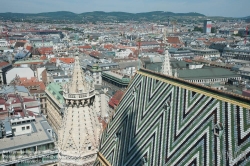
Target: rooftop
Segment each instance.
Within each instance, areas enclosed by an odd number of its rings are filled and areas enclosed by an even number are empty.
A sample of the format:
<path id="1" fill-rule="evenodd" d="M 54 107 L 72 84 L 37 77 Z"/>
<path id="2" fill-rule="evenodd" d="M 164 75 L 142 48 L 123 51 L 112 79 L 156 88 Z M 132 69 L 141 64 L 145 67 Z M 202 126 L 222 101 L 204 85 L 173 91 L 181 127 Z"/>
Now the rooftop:
<path id="1" fill-rule="evenodd" d="M 65 103 L 64 102 L 63 93 L 62 95 L 63 90 L 64 89 L 62 89 L 65 83 L 50 83 L 46 88 L 47 92 L 48 92 L 53 95 L 56 100 L 61 104 Z"/>
<path id="2" fill-rule="evenodd" d="M 32 133 L 11 137 L 0 139 L 0 153 L 3 153 L 3 151 L 14 151 L 20 149 L 28 148 L 29 147 L 41 145 L 54 142 L 54 140 L 48 131 L 48 129 L 51 129 L 50 125 L 48 123 L 44 117 L 40 116 L 38 117 L 36 117 L 34 122 L 30 122 L 32 127 Z"/>
<path id="3" fill-rule="evenodd" d="M 14 91 L 19 92 L 30 94 L 28 89 L 27 89 L 23 86 L 14 86 L 16 87 L 12 86 L 3 86 L 0 90 L 0 94 L 5 94 L 14 93 L 16 92 Z"/>
<path id="4" fill-rule="evenodd" d="M 234 72 L 227 69 L 221 68 L 212 68 L 213 67 L 209 68 L 194 69 L 190 70 L 189 69 L 183 70 L 178 70 L 179 77 L 185 79 L 198 79 L 215 78 L 221 78 L 236 77 L 240 77 L 240 75 Z"/>

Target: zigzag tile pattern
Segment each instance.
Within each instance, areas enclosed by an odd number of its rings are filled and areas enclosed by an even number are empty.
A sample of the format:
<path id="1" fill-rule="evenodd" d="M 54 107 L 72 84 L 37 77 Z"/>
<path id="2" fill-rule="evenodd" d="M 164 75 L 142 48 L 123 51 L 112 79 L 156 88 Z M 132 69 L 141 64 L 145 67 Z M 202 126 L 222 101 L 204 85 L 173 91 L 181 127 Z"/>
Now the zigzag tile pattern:
<path id="1" fill-rule="evenodd" d="M 143 74 L 136 74 L 107 128 L 103 133 L 100 145 L 100 153 L 109 161 L 112 166 L 125 166 L 150 165 L 154 166 L 167 165 L 242 165 L 250 165 L 250 110 L 246 108 L 221 100 L 174 85 L 170 83 L 164 82 Z M 221 137 L 214 134 L 216 124 L 222 124 L 223 128 Z M 103 165 L 97 159 L 95 165 Z"/>

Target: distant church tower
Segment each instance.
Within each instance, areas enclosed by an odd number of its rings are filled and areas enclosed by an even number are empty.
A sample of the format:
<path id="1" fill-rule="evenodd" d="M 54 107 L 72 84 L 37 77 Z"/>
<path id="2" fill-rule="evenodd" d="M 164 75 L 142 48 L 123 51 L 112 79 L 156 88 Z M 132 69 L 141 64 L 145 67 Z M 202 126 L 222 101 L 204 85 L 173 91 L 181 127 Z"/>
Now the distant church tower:
<path id="1" fill-rule="evenodd" d="M 168 51 L 168 48 L 165 50 L 165 54 L 164 59 L 162 65 L 162 74 L 168 75 L 172 76 L 172 69 L 170 63 L 170 55 Z M 167 31 L 168 30 L 164 29 L 164 33 L 163 40 L 166 47 L 168 47 L 167 39 L 167 34 L 166 36 L 167 32 Z"/>
<path id="2" fill-rule="evenodd" d="M 93 165 L 96 158 L 96 154 L 98 149 L 102 127 L 98 120 L 97 112 L 94 108 L 95 95 L 93 82 L 89 82 L 85 80 L 85 76 L 80 66 L 79 62 L 79 58 L 77 55 L 75 58 L 75 63 L 71 82 L 67 83 L 64 88 L 63 95 L 66 104 L 65 113 L 62 121 L 62 125 L 59 131 L 59 136 L 58 146 L 60 151 L 59 155 L 61 160 L 61 165 Z"/>

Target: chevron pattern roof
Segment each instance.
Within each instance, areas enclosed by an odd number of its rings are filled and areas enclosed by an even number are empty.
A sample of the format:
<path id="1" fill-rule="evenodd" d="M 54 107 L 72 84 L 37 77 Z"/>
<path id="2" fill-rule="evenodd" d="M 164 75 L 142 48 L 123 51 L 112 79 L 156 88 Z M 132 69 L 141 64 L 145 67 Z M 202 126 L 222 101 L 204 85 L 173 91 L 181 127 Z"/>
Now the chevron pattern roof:
<path id="1" fill-rule="evenodd" d="M 140 69 L 135 76 L 106 129 L 103 133 L 99 149 L 100 153 L 95 165 L 129 166 L 146 165 L 158 166 L 162 165 L 250 165 L 250 99 L 244 97 L 222 92 L 187 82 L 176 78 L 164 76 L 144 69 Z"/>

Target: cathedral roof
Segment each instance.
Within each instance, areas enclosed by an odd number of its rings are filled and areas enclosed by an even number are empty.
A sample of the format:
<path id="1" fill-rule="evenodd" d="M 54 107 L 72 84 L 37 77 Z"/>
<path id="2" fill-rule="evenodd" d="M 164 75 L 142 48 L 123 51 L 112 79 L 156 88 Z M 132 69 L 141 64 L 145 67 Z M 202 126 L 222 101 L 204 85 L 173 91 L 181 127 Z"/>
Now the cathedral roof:
<path id="1" fill-rule="evenodd" d="M 95 164 L 106 163 L 110 165 L 180 165 L 198 163 L 203 163 L 199 165 L 234 165 L 246 163 L 250 158 L 249 154 L 250 150 L 245 148 L 250 146 L 250 131 L 249 120 L 250 98 L 201 85 L 189 82 L 182 79 L 165 75 L 144 69 L 140 69 L 137 73 L 120 102 L 115 113 L 103 133 L 101 143 L 99 147 L 98 159 Z M 227 152 L 232 149 L 236 150 L 239 154 L 235 156 Z M 227 155 L 217 155 L 219 154 L 229 154 Z M 245 156 L 243 158 L 238 156 Z"/>

